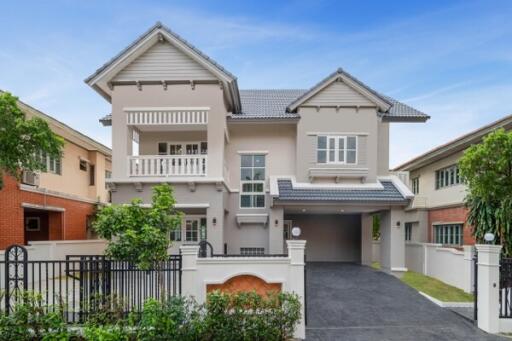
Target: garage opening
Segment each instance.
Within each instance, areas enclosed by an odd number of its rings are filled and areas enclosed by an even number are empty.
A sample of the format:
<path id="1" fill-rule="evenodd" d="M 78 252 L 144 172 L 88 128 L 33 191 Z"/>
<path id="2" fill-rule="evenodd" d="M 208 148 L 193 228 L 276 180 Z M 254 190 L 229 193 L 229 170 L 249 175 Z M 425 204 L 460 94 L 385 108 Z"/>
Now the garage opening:
<path id="1" fill-rule="evenodd" d="M 32 241 L 63 240 L 62 221 L 62 212 L 50 211 L 31 208 L 24 208 L 24 233 L 25 245 Z"/>
<path id="2" fill-rule="evenodd" d="M 361 214 L 290 214 L 285 216 L 285 220 L 290 222 L 286 225 L 300 227 L 302 231 L 301 238 L 307 241 L 306 248 L 307 262 L 348 262 L 361 263 Z"/>

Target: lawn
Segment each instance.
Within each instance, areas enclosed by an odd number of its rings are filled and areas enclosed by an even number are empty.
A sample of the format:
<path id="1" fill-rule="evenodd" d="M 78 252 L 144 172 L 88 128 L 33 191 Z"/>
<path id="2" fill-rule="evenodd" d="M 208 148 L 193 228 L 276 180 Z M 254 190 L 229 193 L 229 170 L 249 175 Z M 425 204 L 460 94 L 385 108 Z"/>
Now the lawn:
<path id="1" fill-rule="evenodd" d="M 401 281 L 413 288 L 439 300 L 443 302 L 473 302 L 473 295 L 469 294 L 458 288 L 454 287 L 434 278 L 426 276 L 422 274 L 410 271 L 408 271 L 402 276 Z M 380 269 L 379 263 L 375 262 L 371 266 L 376 269 Z"/>

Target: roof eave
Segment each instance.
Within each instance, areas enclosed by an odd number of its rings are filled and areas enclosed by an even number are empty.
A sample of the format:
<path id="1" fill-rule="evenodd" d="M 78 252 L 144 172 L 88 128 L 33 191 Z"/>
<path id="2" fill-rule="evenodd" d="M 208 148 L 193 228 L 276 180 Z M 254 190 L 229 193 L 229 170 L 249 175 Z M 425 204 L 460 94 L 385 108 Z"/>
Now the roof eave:
<path id="1" fill-rule="evenodd" d="M 430 119 L 430 116 L 427 115 L 423 116 L 402 116 L 386 115 L 382 115 L 382 120 L 385 122 L 392 122 L 413 123 L 423 123 Z"/>

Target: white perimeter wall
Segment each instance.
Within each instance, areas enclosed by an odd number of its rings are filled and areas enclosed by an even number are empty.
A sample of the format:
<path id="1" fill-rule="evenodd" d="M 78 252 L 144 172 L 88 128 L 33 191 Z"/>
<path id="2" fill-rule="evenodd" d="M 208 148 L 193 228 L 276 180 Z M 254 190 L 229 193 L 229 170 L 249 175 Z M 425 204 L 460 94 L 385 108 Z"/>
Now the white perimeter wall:
<path id="1" fill-rule="evenodd" d="M 440 280 L 448 284 L 461 289 L 468 293 L 473 291 L 473 283 L 472 279 L 473 273 L 473 246 L 464 246 L 464 250 L 442 247 L 442 244 L 414 243 L 406 243 L 406 267 L 411 271 L 417 272 Z"/>

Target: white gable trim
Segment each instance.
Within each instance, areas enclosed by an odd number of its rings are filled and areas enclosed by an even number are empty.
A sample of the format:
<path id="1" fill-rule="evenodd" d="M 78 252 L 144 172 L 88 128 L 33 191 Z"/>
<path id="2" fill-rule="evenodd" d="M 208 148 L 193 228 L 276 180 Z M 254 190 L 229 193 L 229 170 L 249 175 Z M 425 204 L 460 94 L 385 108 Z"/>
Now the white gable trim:
<path id="1" fill-rule="evenodd" d="M 315 88 L 310 91 L 296 101 L 289 105 L 288 110 L 293 111 L 316 95 L 322 91 L 327 87 L 333 83 L 337 81 L 342 81 L 348 86 L 374 103 L 381 111 L 385 112 L 389 110 L 391 106 L 387 101 L 376 95 L 354 80 L 343 73 L 337 72 L 320 84 Z"/>
<path id="2" fill-rule="evenodd" d="M 232 77 L 229 76 L 206 59 L 200 55 L 164 29 L 158 28 L 152 32 L 146 37 L 128 50 L 104 70 L 87 82 L 91 86 L 103 80 L 106 82 L 112 79 L 128 65 L 148 50 L 155 44 L 159 43 L 159 35 L 161 35 L 172 45 L 201 65 L 221 80 L 227 82 L 232 81 Z"/>

